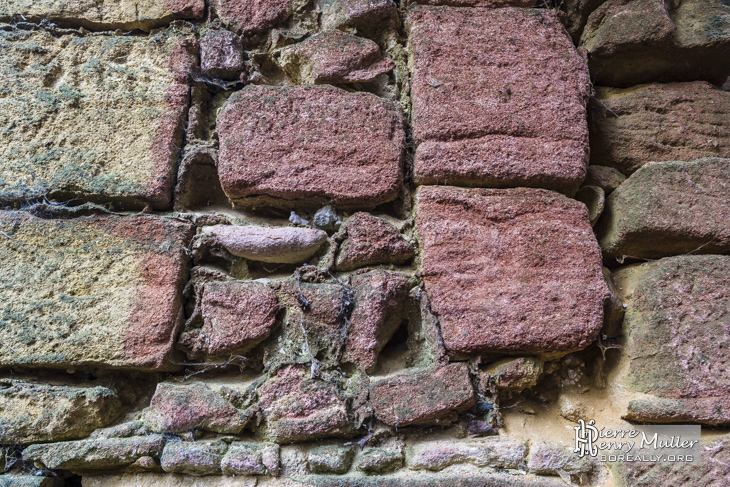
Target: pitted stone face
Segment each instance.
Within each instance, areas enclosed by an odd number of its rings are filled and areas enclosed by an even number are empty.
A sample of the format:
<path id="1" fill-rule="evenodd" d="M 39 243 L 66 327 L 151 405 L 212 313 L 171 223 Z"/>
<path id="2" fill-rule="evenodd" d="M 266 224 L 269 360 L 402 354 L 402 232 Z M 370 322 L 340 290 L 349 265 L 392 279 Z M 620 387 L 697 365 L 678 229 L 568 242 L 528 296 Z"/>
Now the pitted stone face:
<path id="1" fill-rule="evenodd" d="M 0 240 L 0 253 L 5 263 L 0 269 L 0 299 L 4 304 L 1 316 L 0 341 L 10 346 L 0 347 L 0 363 L 4 366 L 57 367 L 82 366 L 167 369 L 176 368 L 170 356 L 182 311 L 180 293 L 186 274 L 187 251 L 192 235 L 192 226 L 178 220 L 147 216 L 91 216 L 65 220 L 40 219 L 24 212 L 0 212 L 0 229 L 5 235 Z"/>
<path id="2" fill-rule="evenodd" d="M 448 187 L 423 187 L 418 191 L 417 226 L 423 244 L 422 273 L 433 310 L 439 317 L 445 346 L 449 354 L 459 355 L 489 352 L 566 352 L 584 348 L 596 338 L 603 321 L 603 305 L 609 294 L 602 274 L 600 250 L 590 226 L 586 206 L 551 191 L 526 189 L 501 190 L 467 189 Z"/>
<path id="3" fill-rule="evenodd" d="M 421 184 L 443 183 L 462 186 L 510 187 L 521 186 L 548 188 L 568 194 L 574 194 L 584 177 L 588 156 L 588 130 L 586 122 L 586 104 L 589 93 L 588 70 L 554 13 L 542 10 L 430 7 L 415 7 L 409 11 L 409 61 L 412 73 L 413 121 L 414 138 L 419 145 L 415 157 L 415 180 Z"/>
<path id="4" fill-rule="evenodd" d="M 327 203 L 345 207 L 370 207 L 393 200 L 402 186 L 402 154 L 405 136 L 400 112 L 394 104 L 368 93 L 352 93 L 330 86 L 306 86 L 284 87 L 248 86 L 229 98 L 217 122 L 221 148 L 218 170 L 223 190 L 234 205 L 251 206 L 257 203 L 286 207 Z"/>
<path id="5" fill-rule="evenodd" d="M 170 205 L 179 150 L 181 145 L 189 100 L 189 73 L 196 64 L 194 41 L 171 31 L 162 31 L 150 37 L 98 36 L 54 36 L 44 31 L 2 30 L 0 37 L 5 52 L 0 59 L 0 77 L 3 81 L 3 96 L 0 100 L 0 201 L 31 199 L 51 195 L 70 199 L 75 195 L 95 201 L 115 201 L 131 207 L 164 209 Z"/>
<path id="6" fill-rule="evenodd" d="M 297 4 L 297 0 L 211 0 L 210 6 L 223 21 L 230 24 L 241 34 L 248 36 L 264 33 L 269 29 L 283 23 L 291 14 Z"/>

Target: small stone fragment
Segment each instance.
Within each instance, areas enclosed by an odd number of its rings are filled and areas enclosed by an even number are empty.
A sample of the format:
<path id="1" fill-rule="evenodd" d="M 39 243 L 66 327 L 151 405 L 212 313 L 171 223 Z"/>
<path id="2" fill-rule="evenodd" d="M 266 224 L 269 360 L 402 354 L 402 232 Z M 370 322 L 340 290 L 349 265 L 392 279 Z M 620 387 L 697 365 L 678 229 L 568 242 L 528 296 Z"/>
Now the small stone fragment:
<path id="1" fill-rule="evenodd" d="M 331 445 L 313 448 L 308 454 L 307 463 L 310 472 L 316 474 L 344 474 L 350 469 L 354 456 L 354 451 L 352 447 L 348 446 Z"/>
<path id="2" fill-rule="evenodd" d="M 589 220 L 592 226 L 594 226 L 600 217 L 604 209 L 605 203 L 605 195 L 603 189 L 597 186 L 587 186 L 583 185 L 575 195 L 575 199 L 583 203 L 587 206 L 589 215 Z"/>
<path id="3" fill-rule="evenodd" d="M 0 444 L 11 444 L 70 440 L 86 437 L 96 428 L 107 425 L 121 413 L 121 402 L 115 391 L 105 387 L 83 387 L 55 386 L 3 378 L 0 382 Z"/>
<path id="4" fill-rule="evenodd" d="M 290 215 L 289 220 L 293 225 L 298 226 L 308 226 L 309 222 L 298 215 L 293 211 L 292 210 Z"/>
<path id="5" fill-rule="evenodd" d="M 583 183 L 583 186 L 596 186 L 602 188 L 606 196 L 607 196 L 617 188 L 626 180 L 626 176 L 625 176 L 615 168 L 611 167 L 596 165 L 588 165 L 586 177 Z"/>
<path id="6" fill-rule="evenodd" d="M 306 377 L 304 370 L 292 366 L 280 370 L 275 378 L 269 380 L 259 391 L 259 406 L 266 422 L 263 432 L 264 437 L 270 441 L 281 444 L 303 441 L 309 441 L 321 438 L 348 437 L 354 434 L 346 404 L 332 384 L 321 380 Z"/>
<path id="7" fill-rule="evenodd" d="M 313 218 L 313 226 L 322 230 L 329 231 L 334 231 L 341 222 L 341 220 L 336 211 L 331 205 L 326 205 L 316 212 Z"/>
<path id="8" fill-rule="evenodd" d="M 403 317 L 403 308 L 412 284 L 410 276 L 406 274 L 380 270 L 354 276 L 351 283 L 355 293 L 355 305 L 351 315 L 347 338 L 345 359 L 354 363 L 362 370 L 371 371 L 375 367 L 379 353 L 390 339 L 401 324 Z"/>
<path id="9" fill-rule="evenodd" d="M 291 14 L 295 8 L 296 0 L 210 0 L 210 6 L 222 21 L 231 25 L 239 34 L 250 36 L 257 34 L 261 34 L 285 21 Z"/>
<path id="10" fill-rule="evenodd" d="M 240 433 L 247 422 L 247 417 L 222 397 L 215 393 L 203 383 L 196 383 L 188 385 L 179 385 L 163 382 L 158 384 L 149 408 L 144 414 L 143 419 L 154 431 L 168 433 L 179 433 L 197 429 L 221 433 Z"/>
<path id="11" fill-rule="evenodd" d="M 371 40 L 344 33 L 339 30 L 328 30 L 315 35 L 300 43 L 282 49 L 279 53 L 278 63 L 289 76 L 300 84 L 327 84 L 368 82 L 393 69 L 395 64 L 391 59 L 383 57 L 377 44 Z"/>
<path id="12" fill-rule="evenodd" d="M 276 321 L 276 314 L 279 308 L 276 295 L 272 289 L 263 283 L 253 282 L 211 282 L 204 284 L 200 307 L 203 323 L 202 328 L 185 329 L 179 338 L 178 345 L 191 359 L 245 353 L 269 336 Z"/>
<path id="13" fill-rule="evenodd" d="M 274 476 L 278 475 L 279 465 L 279 446 L 274 444 L 258 443 L 232 442 L 221 462 L 222 471 L 224 475 L 265 475 Z"/>
<path id="14" fill-rule="evenodd" d="M 543 367 L 544 363 L 542 359 L 535 357 L 521 357 L 514 359 L 503 359 L 489 365 L 483 372 L 487 377 L 491 381 L 500 389 L 519 391 L 536 385 L 539 378 L 543 371 Z"/>
<path id="15" fill-rule="evenodd" d="M 527 466 L 530 472 L 540 475 L 557 475 L 560 470 L 564 471 L 570 475 L 589 474 L 593 470 L 594 466 L 591 461 L 591 457 L 587 455 L 582 457 L 572 452 L 572 449 L 559 443 L 554 442 L 536 441 L 531 445 L 528 460 Z"/>
<path id="16" fill-rule="evenodd" d="M 165 472 L 195 475 L 216 475 L 221 473 L 221 461 L 227 450 L 228 446 L 225 442 L 218 440 L 206 440 L 193 442 L 179 441 L 171 441 L 166 444 L 162 453 L 161 466 Z"/>
<path id="17" fill-rule="evenodd" d="M 235 206 L 266 205 L 284 207 L 332 204 L 338 207 L 373 206 L 396 199 L 402 184 L 402 161 L 405 138 L 401 113 L 394 103 L 365 92 L 350 93 L 330 85 L 281 87 L 249 85 L 229 98 L 217 121 L 221 149 L 218 168 L 222 189 Z"/>
<path id="18" fill-rule="evenodd" d="M 243 48 L 241 41 L 236 35 L 231 32 L 223 30 L 214 30 L 208 32 L 201 37 L 200 44 L 201 71 L 206 75 L 213 78 L 219 78 L 229 80 L 236 79 L 238 75 L 244 68 Z"/>
<path id="19" fill-rule="evenodd" d="M 164 444 L 163 436 L 159 435 L 148 435 L 137 437 L 84 440 L 67 442 L 29 445 L 23 452 L 23 460 L 34 464 L 39 468 L 68 470 L 74 472 L 102 471 L 130 465 L 143 456 L 159 456 Z"/>
<path id="20" fill-rule="evenodd" d="M 209 227 L 204 227 L 203 232 L 213 237 L 216 242 L 221 245 L 233 255 L 255 261 L 274 263 L 302 263 L 311 257 L 327 239 L 326 232 L 314 229 L 289 227 L 271 228 L 251 226 L 216 225 Z"/>
<path id="21" fill-rule="evenodd" d="M 476 402 L 467 367 L 462 363 L 454 363 L 436 370 L 403 374 L 371 383 L 370 388 L 370 401 L 376 417 L 381 421 L 391 426 L 401 426 L 431 424 L 437 424 L 448 419 L 451 415 L 472 407 Z"/>
<path id="22" fill-rule="evenodd" d="M 369 265 L 384 264 L 402 265 L 414 256 L 414 250 L 412 246 L 387 220 L 373 216 L 365 212 L 357 212 L 349 218 L 338 235 L 345 238 L 340 245 L 336 261 L 336 268 L 340 271 L 348 271 Z"/>
<path id="23" fill-rule="evenodd" d="M 730 220 L 727 216 L 728 198 L 730 191 L 730 159 L 714 158 L 704 158 L 689 162 L 664 162 L 651 164 L 641 167 L 607 198 L 605 212 L 596 228 L 602 250 L 607 257 L 621 259 L 625 257 L 641 259 L 653 259 L 664 256 L 688 253 L 724 253 L 730 251 Z"/>
<path id="24" fill-rule="evenodd" d="M 581 419 L 585 421 L 589 421 L 588 411 L 585 404 L 578 398 L 566 395 L 561 395 L 558 401 L 558 404 L 560 415 L 572 422 L 577 422 Z"/>
<path id="25" fill-rule="evenodd" d="M 362 472 L 368 474 L 383 474 L 392 472 L 403 466 L 404 456 L 403 452 L 399 450 L 395 450 L 378 448 L 372 448 L 363 452 L 357 459 L 357 469 Z"/>
<path id="26" fill-rule="evenodd" d="M 527 449 L 526 444 L 510 437 L 503 436 L 480 439 L 449 441 L 437 441 L 417 442 L 409 448 L 409 465 L 412 470 L 425 470 L 439 471 L 451 465 L 464 463 L 468 463 L 481 467 L 504 468 L 517 468 L 524 460 Z"/>

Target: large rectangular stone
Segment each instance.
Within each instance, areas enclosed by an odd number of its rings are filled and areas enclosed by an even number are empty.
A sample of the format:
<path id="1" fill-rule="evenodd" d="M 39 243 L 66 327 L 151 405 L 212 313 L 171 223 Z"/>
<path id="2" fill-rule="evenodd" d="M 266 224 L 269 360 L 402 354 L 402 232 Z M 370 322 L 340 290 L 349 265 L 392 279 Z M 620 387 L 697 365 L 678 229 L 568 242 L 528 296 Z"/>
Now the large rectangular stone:
<path id="1" fill-rule="evenodd" d="M 0 268 L 0 303 L 0 366 L 60 367 L 85 366 L 168 369 L 174 367 L 169 358 L 182 312 L 180 291 L 186 277 L 187 250 L 193 234 L 192 226 L 179 220 L 147 216 L 126 216 L 98 215 L 56 220 L 42 219 L 23 212 L 0 212 L 0 254 L 3 264 Z"/>
<path id="2" fill-rule="evenodd" d="M 350 93 L 338 88 L 323 85 L 287 87 L 249 86 L 231 96 L 222 111 L 218 121 L 220 144 L 219 175 L 223 190 L 235 205 L 250 205 L 295 206 L 304 203 L 313 206 L 330 203 L 342 206 L 373 206 L 395 199 L 402 184 L 402 156 L 405 140 L 401 114 L 393 103 L 364 92 Z"/>
<path id="3" fill-rule="evenodd" d="M 417 227 L 423 246 L 421 271 L 433 310 L 439 318 L 446 350 L 453 355 L 492 352 L 565 352 L 584 348 L 596 338 L 603 322 L 603 303 L 608 297 L 608 290 L 603 279 L 600 250 L 590 226 L 586 207 L 578 202 L 551 191 L 531 189 L 470 189 L 432 186 L 419 188 L 417 199 Z"/>
<path id="4" fill-rule="evenodd" d="M 512 187 L 517 186 L 542 187 L 573 195 L 583 179 L 588 158 L 588 130 L 586 120 L 586 104 L 589 94 L 588 67 L 578 54 L 555 14 L 547 10 L 432 7 L 416 6 L 409 11 L 409 62 L 412 72 L 413 118 L 414 137 L 418 145 L 415 158 L 415 180 L 421 184 L 443 183 L 462 186 Z"/>
<path id="5" fill-rule="evenodd" d="M 15 21 L 22 20 L 31 22 L 50 21 L 65 26 L 82 26 L 89 29 L 108 30 L 120 29 L 127 30 L 140 29 L 148 31 L 153 28 L 161 26 L 175 19 L 195 19 L 202 18 L 205 11 L 205 0 L 6 0 L 0 1 L 0 21 Z"/>
<path id="6" fill-rule="evenodd" d="M 43 30 L 0 30 L 0 46 L 4 53 L 0 60 L 0 201 L 31 199 L 46 196 L 69 199 L 76 197 L 94 201 L 117 201 L 129 207 L 143 208 L 146 204 L 159 209 L 170 206 L 179 149 L 182 140 L 189 98 L 188 75 L 196 63 L 194 41 L 175 31 L 162 31 L 150 37 L 101 35 L 97 36 L 54 35 Z"/>

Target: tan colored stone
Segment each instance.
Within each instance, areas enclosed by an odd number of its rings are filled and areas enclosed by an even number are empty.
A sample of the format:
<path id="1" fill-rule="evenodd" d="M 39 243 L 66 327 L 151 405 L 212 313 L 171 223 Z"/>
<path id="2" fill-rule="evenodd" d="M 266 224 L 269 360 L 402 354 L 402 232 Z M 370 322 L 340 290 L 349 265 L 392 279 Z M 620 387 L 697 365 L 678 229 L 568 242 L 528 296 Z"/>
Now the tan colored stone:
<path id="1" fill-rule="evenodd" d="M 143 208 L 146 204 L 160 209 L 170 207 L 179 149 L 181 145 L 189 98 L 188 76 L 196 63 L 194 41 L 174 31 L 162 31 L 150 37 L 128 36 L 55 36 L 43 30 L 12 30 L 0 30 L 0 44 L 3 50 L 0 67 L 0 200 L 21 200 L 48 196 L 69 199 L 76 197 L 96 201 L 115 201 L 129 207 Z"/>
<path id="2" fill-rule="evenodd" d="M 140 29 L 146 31 L 162 26 L 175 19 L 201 19 L 205 11 L 205 0 L 31 0 L 3 0 L 0 4 L 0 21 L 20 20 L 38 22 L 45 20 L 57 23 L 63 26 L 80 26 L 94 30 L 109 30 L 120 29 L 127 30 Z"/>
<path id="3" fill-rule="evenodd" d="M 526 442 L 505 436 L 481 439 L 448 441 L 428 441 L 416 443 L 408 450 L 409 467 L 413 470 L 426 470 L 439 471 L 451 465 L 468 463 L 481 467 L 504 468 L 517 468 L 524 460 L 527 450 Z"/>
<path id="4" fill-rule="evenodd" d="M 2 379 L 0 383 L 0 444 L 11 444 L 70 440 L 86 437 L 97 428 L 105 426 L 115 419 L 121 412 L 121 402 L 115 391 L 105 387 L 79 387 L 46 385 L 11 379 Z"/>
<path id="5" fill-rule="evenodd" d="M 0 302 L 4 303 L 0 315 L 0 363 L 4 366 L 58 367 L 80 366 L 171 369 L 176 367 L 170 356 L 182 312 L 180 291 L 186 277 L 187 255 L 193 227 L 176 219 L 147 216 L 98 215 L 56 220 L 42 219 L 23 212 L 0 212 L 0 254 L 4 263 L 0 268 Z"/>

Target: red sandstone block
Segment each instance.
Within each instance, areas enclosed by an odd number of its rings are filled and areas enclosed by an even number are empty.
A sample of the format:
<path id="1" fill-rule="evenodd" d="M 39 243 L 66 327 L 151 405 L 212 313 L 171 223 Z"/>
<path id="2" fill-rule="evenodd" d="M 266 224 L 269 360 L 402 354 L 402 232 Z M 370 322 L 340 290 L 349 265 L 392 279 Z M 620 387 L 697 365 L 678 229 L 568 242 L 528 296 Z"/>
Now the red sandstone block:
<path id="1" fill-rule="evenodd" d="M 544 10 L 431 7 L 414 7 L 409 14 L 409 53 L 412 70 L 413 121 L 416 142 L 415 179 L 422 184 L 444 183 L 467 186 L 520 186 L 543 187 L 573 195 L 583 179 L 588 158 L 588 132 L 586 120 L 586 104 L 589 94 L 589 76 L 586 64 L 578 54 L 555 14 Z"/>
<path id="2" fill-rule="evenodd" d="M 222 188 L 234 205 L 255 205 L 292 206 L 304 202 L 311 205 L 331 203 L 341 206 L 372 206 L 392 200 L 397 196 L 402 183 L 402 150 L 404 146 L 404 132 L 400 113 L 394 104 L 368 93 L 352 93 L 330 86 L 307 86 L 285 87 L 248 86 L 231 96 L 217 121 L 221 147 L 218 170 Z"/>
<path id="3" fill-rule="evenodd" d="M 445 187 L 421 187 L 418 193 L 417 226 L 423 245 L 421 270 L 433 310 L 439 318 L 446 350 L 453 355 L 492 352 L 563 352 L 584 348 L 596 338 L 603 322 L 603 304 L 609 295 L 602 275 L 601 253 L 590 225 L 586 208 L 583 204 L 550 191 L 531 189 L 486 190 Z"/>
<path id="4" fill-rule="evenodd" d="M 285 21 L 292 14 L 295 4 L 295 0 L 210 0 L 210 4 L 221 20 L 231 25 L 240 33 L 246 35 L 260 34 Z"/>

